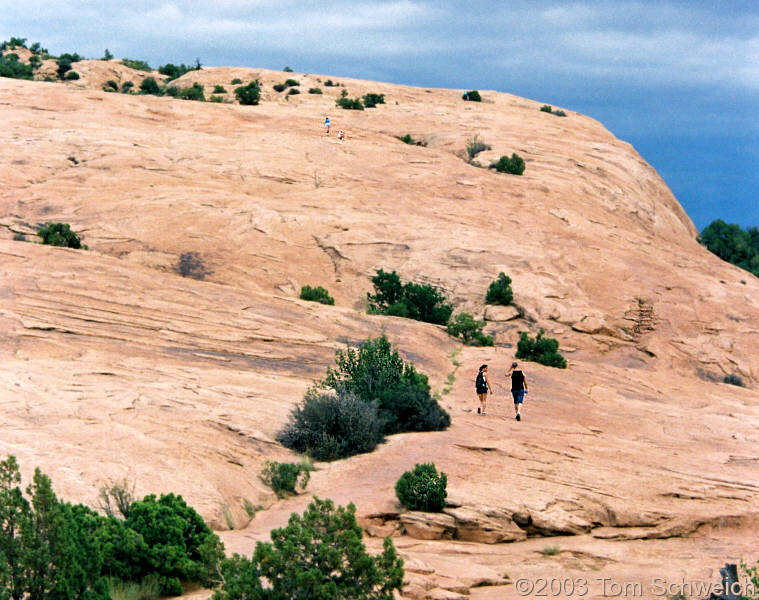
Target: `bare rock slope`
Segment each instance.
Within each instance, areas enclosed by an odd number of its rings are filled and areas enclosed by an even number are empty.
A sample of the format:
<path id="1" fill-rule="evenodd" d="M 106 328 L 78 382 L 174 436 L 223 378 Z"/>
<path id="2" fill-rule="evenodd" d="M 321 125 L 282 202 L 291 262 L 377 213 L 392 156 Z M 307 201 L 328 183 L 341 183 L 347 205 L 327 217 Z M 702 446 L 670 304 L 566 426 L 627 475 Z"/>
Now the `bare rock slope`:
<path id="1" fill-rule="evenodd" d="M 231 79 L 261 80 L 265 92 L 258 107 L 102 92 L 103 81 L 130 75 L 112 62 L 84 61 L 80 80 L 64 84 L 0 79 L 0 270 L 0 454 L 16 453 L 27 474 L 38 464 L 50 474 L 61 497 L 94 505 L 102 482 L 127 477 L 143 492 L 181 492 L 223 534 L 229 550 L 245 552 L 314 494 L 356 504 L 371 543 L 391 533 L 408 562 L 406 595 L 432 598 L 517 596 L 511 582 L 520 576 L 569 575 L 591 579 L 591 596 L 600 594 L 602 577 L 646 583 L 653 577 L 711 578 L 721 562 L 751 555 L 758 494 L 759 279 L 715 258 L 696 242 L 696 230 L 661 178 L 635 151 L 592 119 L 572 112 L 564 119 L 538 110 L 542 103 L 488 91 L 480 103 L 462 101 L 460 92 L 344 79 L 341 87 L 324 87 L 325 77 L 247 69 L 207 68 L 182 76 L 175 85 L 225 86 L 224 99 L 233 99 Z M 447 432 L 397 435 L 371 454 L 319 466 L 306 495 L 280 501 L 257 479 L 265 460 L 293 457 L 274 440 L 293 406 L 333 360 L 334 350 L 384 331 L 440 390 L 452 372 L 456 383 L 443 400 L 454 421 Z M 458 309 L 483 317 L 485 289 L 501 270 L 512 276 L 517 312 L 488 311 L 488 331 L 496 337 L 496 349 L 462 348 L 439 327 L 366 314 L 364 297 L 378 267 L 443 288 Z M 515 422 L 503 378 L 520 332 L 542 329 L 559 340 L 570 363 L 567 371 L 527 364 L 531 387 L 523 423 Z M 392 490 L 399 475 L 416 463 L 430 461 L 449 474 L 450 507 L 444 515 L 401 514 Z M 77 251 L 15 241 L 49 220 L 68 222 L 90 248 Z M 475 134 L 493 148 L 475 157 L 483 166 L 515 151 L 527 161 L 523 177 L 505 175 L 467 163 L 465 147 Z M 501 387 L 486 418 L 474 414 L 473 372 L 485 362 Z M 382 92 L 387 104 L 363 111 L 338 110 L 333 103 L 344 88 L 351 97 Z M 304 284 L 326 286 L 336 299 L 335 307 L 300 301 L 297 293 Z M 284 96 L 271 88 L 290 76 L 300 80 L 301 95 Z M 720 383 L 727 374 L 740 375 L 747 389 Z M 397 139 L 408 133 L 426 146 L 408 146 Z M 540 552 L 548 542 L 560 546 L 555 556 Z M 326 115 L 333 121 L 332 136 L 321 127 Z"/>

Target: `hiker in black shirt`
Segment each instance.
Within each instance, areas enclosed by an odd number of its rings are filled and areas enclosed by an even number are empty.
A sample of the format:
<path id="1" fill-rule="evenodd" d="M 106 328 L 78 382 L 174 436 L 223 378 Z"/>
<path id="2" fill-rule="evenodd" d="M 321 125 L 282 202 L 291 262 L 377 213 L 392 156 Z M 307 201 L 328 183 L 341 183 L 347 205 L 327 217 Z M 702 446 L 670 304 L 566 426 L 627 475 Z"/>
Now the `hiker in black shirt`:
<path id="1" fill-rule="evenodd" d="M 480 405 L 477 409 L 478 414 L 486 415 L 487 397 L 489 392 L 492 396 L 492 390 L 487 377 L 487 363 L 480 366 L 476 379 L 476 392 L 480 402 Z"/>
<path id="2" fill-rule="evenodd" d="M 525 394 L 528 392 L 526 378 L 522 370 L 518 369 L 518 362 L 513 362 L 509 370 L 506 374 L 507 377 L 511 376 L 511 391 L 514 401 L 515 415 L 516 421 L 521 421 L 521 416 L 520 412 L 524 399 Z"/>

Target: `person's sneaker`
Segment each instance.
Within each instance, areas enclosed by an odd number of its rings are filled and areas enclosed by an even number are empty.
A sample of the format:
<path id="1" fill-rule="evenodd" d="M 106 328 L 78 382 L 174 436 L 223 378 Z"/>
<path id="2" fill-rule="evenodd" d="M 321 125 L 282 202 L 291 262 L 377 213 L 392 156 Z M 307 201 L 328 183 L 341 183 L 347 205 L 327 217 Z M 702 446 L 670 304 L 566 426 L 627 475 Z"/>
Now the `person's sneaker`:
<path id="1" fill-rule="evenodd" d="M 518 412 L 516 415 L 516 419 L 517 421 L 521 421 L 521 416 Z"/>
<path id="2" fill-rule="evenodd" d="M 481 414 L 481 407 L 478 407 L 477 410 L 477 414 Z"/>

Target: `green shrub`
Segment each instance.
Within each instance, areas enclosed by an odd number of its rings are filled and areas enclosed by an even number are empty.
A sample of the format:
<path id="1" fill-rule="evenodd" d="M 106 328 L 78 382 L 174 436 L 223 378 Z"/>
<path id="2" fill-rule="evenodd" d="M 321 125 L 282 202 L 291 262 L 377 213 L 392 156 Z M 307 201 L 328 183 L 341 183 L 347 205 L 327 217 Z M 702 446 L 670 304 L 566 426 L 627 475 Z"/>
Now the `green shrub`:
<path id="1" fill-rule="evenodd" d="M 548 545 L 543 548 L 542 553 L 543 555 L 548 556 L 553 556 L 558 555 L 560 551 L 560 547 L 557 545 Z"/>
<path id="2" fill-rule="evenodd" d="M 67 72 L 64 78 L 66 80 L 78 80 L 81 76 L 76 72 L 72 70 Z"/>
<path id="3" fill-rule="evenodd" d="M 181 90 L 178 95 L 178 97 L 184 100 L 205 101 L 204 86 L 197 82 L 194 82 L 192 86 Z"/>
<path id="4" fill-rule="evenodd" d="M 285 81 L 285 85 L 288 87 L 299 86 L 300 84 L 297 80 L 293 79 L 288 79 Z"/>
<path id="5" fill-rule="evenodd" d="M 235 89 L 235 95 L 241 105 L 258 105 L 260 98 L 260 85 L 258 79 L 244 86 L 239 87 Z"/>
<path id="6" fill-rule="evenodd" d="M 184 277 L 190 277 L 199 280 L 203 280 L 206 276 L 211 274 L 212 272 L 205 264 L 204 260 L 198 252 L 185 252 L 180 254 L 178 262 L 174 270 Z"/>
<path id="7" fill-rule="evenodd" d="M 106 48 L 104 52 L 104 54 L 101 60 L 108 61 L 112 60 L 115 56 L 110 52 L 108 48 Z"/>
<path id="8" fill-rule="evenodd" d="M 359 98 L 355 98 L 351 99 L 346 96 L 336 99 L 336 106 L 340 107 L 347 110 L 364 110 L 364 106 Z"/>
<path id="9" fill-rule="evenodd" d="M 230 81 L 231 85 L 238 85 L 243 83 L 243 81 L 242 80 L 238 78 L 235 78 Z"/>
<path id="10" fill-rule="evenodd" d="M 133 88 L 134 84 L 132 81 L 127 81 L 122 84 L 121 91 L 121 93 L 130 93 L 131 89 Z"/>
<path id="11" fill-rule="evenodd" d="M 283 92 L 287 87 L 285 84 L 281 83 L 277 84 L 275 84 L 273 85 L 273 89 L 278 92 Z"/>
<path id="12" fill-rule="evenodd" d="M 379 104 L 385 104 L 384 94 L 369 93 L 363 96 L 363 103 L 366 108 L 372 108 Z"/>
<path id="13" fill-rule="evenodd" d="M 164 93 L 169 96 L 175 98 L 179 97 L 179 96 L 181 92 L 180 88 L 179 88 L 175 86 L 169 86 L 164 89 Z"/>
<path id="14" fill-rule="evenodd" d="M 7 49 L 14 49 L 17 47 L 27 48 L 26 43 L 28 38 L 12 37 L 11 36 L 10 40 L 5 41 L 0 44 L 0 51 L 3 51 Z"/>
<path id="15" fill-rule="evenodd" d="M 491 146 L 487 144 L 480 140 L 478 135 L 476 133 L 472 138 L 467 141 L 466 147 L 466 151 L 468 156 L 470 160 L 474 159 L 478 153 L 488 150 L 491 150 Z"/>
<path id="16" fill-rule="evenodd" d="M 0 77 L 23 79 L 31 80 L 33 77 L 33 69 L 31 65 L 19 61 L 18 55 L 14 53 L 4 55 L 0 56 Z"/>
<path id="17" fill-rule="evenodd" d="M 122 59 L 122 64 L 128 67 L 133 69 L 142 71 L 149 72 L 153 70 L 147 62 L 140 60 Z"/>
<path id="18" fill-rule="evenodd" d="M 213 103 L 224 103 L 225 101 L 224 97 L 215 95 L 213 95 L 209 97 L 209 101 Z"/>
<path id="19" fill-rule="evenodd" d="M 334 299 L 329 294 L 328 290 L 320 286 L 313 287 L 306 285 L 301 287 L 300 295 L 300 299 L 305 300 L 318 302 L 329 305 L 334 305 Z"/>
<path id="20" fill-rule="evenodd" d="M 107 580 L 109 597 L 113 600 L 158 600 L 161 593 L 161 586 L 159 578 L 155 577 L 148 577 L 140 582 L 123 581 L 116 578 L 108 578 Z"/>
<path id="21" fill-rule="evenodd" d="M 535 339 L 532 339 L 527 332 L 521 332 L 517 347 L 516 357 L 523 359 L 537 362 L 549 366 L 560 368 L 566 368 L 567 364 L 565 359 L 558 351 L 559 344 L 557 340 L 543 337 L 545 332 L 542 328 Z"/>
<path id="22" fill-rule="evenodd" d="M 325 87 L 335 87 L 340 85 L 338 83 L 334 83 L 331 79 L 329 79 L 324 82 Z"/>
<path id="23" fill-rule="evenodd" d="M 251 559 L 236 554 L 221 563 L 220 572 L 222 583 L 212 600 L 285 600 L 304 599 L 365 600 L 392 600 L 403 584 L 403 560 L 398 557 L 390 538 L 385 538 L 381 555 L 367 554 L 362 538 L 362 529 L 356 524 L 354 504 L 335 508 L 332 501 L 315 498 L 301 517 L 293 512 L 286 527 L 271 531 L 271 543 L 257 542 Z"/>
<path id="24" fill-rule="evenodd" d="M 350 392 L 369 405 L 376 406 L 381 422 L 382 432 L 387 435 L 407 431 L 429 431 L 446 429 L 450 423 L 450 417 L 431 395 L 427 376 L 417 371 L 412 363 L 406 363 L 384 335 L 377 338 L 369 339 L 357 349 L 336 350 L 336 368 L 328 368 L 326 377 L 318 386 L 341 392 Z"/>
<path id="25" fill-rule="evenodd" d="M 300 94 L 300 90 L 296 88 L 290 88 L 287 95 L 289 96 L 291 95 L 295 95 Z"/>
<path id="26" fill-rule="evenodd" d="M 465 92 L 462 96 L 463 100 L 467 101 L 471 101 L 480 102 L 481 98 L 480 93 L 476 90 L 472 90 Z"/>
<path id="27" fill-rule="evenodd" d="M 555 116 L 560 117 L 566 117 L 567 115 L 567 113 L 565 111 L 561 110 L 556 110 L 551 113 Z"/>
<path id="28" fill-rule="evenodd" d="M 316 87 L 312 88 L 309 88 L 308 93 L 311 94 L 315 94 L 319 95 L 323 94 L 322 90 L 320 88 Z"/>
<path id="29" fill-rule="evenodd" d="M 167 75 L 167 82 L 178 78 L 190 71 L 195 69 L 191 66 L 183 64 L 177 65 L 169 63 L 158 67 L 158 72 L 163 75 Z"/>
<path id="30" fill-rule="evenodd" d="M 543 105 L 540 109 L 540 111 L 550 113 L 552 113 L 552 107 L 549 105 Z"/>
<path id="31" fill-rule="evenodd" d="M 56 60 L 57 68 L 57 74 L 60 79 L 64 79 L 66 73 L 72 69 L 72 61 L 68 58 L 60 58 Z"/>
<path id="32" fill-rule="evenodd" d="M 283 70 L 285 72 L 287 72 L 290 73 L 294 71 L 288 66 L 285 66 Z"/>
<path id="33" fill-rule="evenodd" d="M 119 89 L 118 83 L 113 80 L 108 80 L 110 81 L 107 81 L 103 89 L 107 88 L 115 92 Z"/>
<path id="34" fill-rule="evenodd" d="M 739 375 L 733 374 L 724 375 L 723 382 L 724 383 L 741 387 L 745 387 L 743 380 Z"/>
<path id="35" fill-rule="evenodd" d="M 153 77 L 147 77 L 141 82 L 140 87 L 141 93 L 155 95 L 161 95 L 161 89 L 159 85 Z"/>
<path id="36" fill-rule="evenodd" d="M 77 249 L 88 248 L 82 245 L 78 236 L 70 228 L 70 224 L 48 222 L 45 226 L 38 230 L 37 235 L 41 237 L 43 244 L 48 245 L 66 247 Z"/>
<path id="37" fill-rule="evenodd" d="M 353 393 L 346 391 L 340 391 L 335 394 L 321 393 L 309 389 L 302 403 L 293 410 L 289 422 L 277 436 L 277 440 L 285 446 L 297 452 L 306 454 L 319 461 L 330 461 L 362 453 L 371 452 L 384 438 L 377 409 L 374 405 L 362 401 Z"/>
<path id="38" fill-rule="evenodd" d="M 32 68 L 34 70 L 38 69 L 41 66 L 42 60 L 39 55 L 34 54 L 36 55 L 31 55 L 29 58 L 29 64 Z"/>
<path id="39" fill-rule="evenodd" d="M 465 344 L 475 346 L 494 346 L 494 341 L 492 336 L 486 335 L 482 332 L 485 322 L 475 320 L 471 314 L 463 312 L 457 315 L 447 326 L 447 331 L 449 335 L 462 339 Z"/>
<path id="40" fill-rule="evenodd" d="M 297 489 L 304 490 L 310 478 L 310 471 L 314 469 L 308 462 L 294 463 L 282 463 L 271 461 L 267 461 L 261 476 L 262 481 L 276 493 L 279 498 L 283 498 L 289 493 L 295 494 Z"/>
<path id="41" fill-rule="evenodd" d="M 513 292 L 511 288 L 512 279 L 502 272 L 498 274 L 498 278 L 491 283 L 487 291 L 485 301 L 487 304 L 508 305 L 513 302 Z"/>
<path id="42" fill-rule="evenodd" d="M 148 555 L 140 557 L 140 562 L 132 567 L 143 576 L 156 574 L 162 577 L 163 594 L 182 594 L 181 581 L 188 581 L 204 585 L 210 584 L 216 566 L 223 556 L 223 545 L 196 511 L 185 502 L 181 496 L 173 494 L 159 496 L 150 495 L 130 506 L 129 516 L 124 523 L 126 527 L 140 536 L 149 549 Z"/>
<path id="43" fill-rule="evenodd" d="M 218 94 L 227 93 L 227 91 L 224 87 L 223 85 L 218 85 L 218 84 L 214 86 L 213 92 L 214 94 Z"/>
<path id="44" fill-rule="evenodd" d="M 412 145 L 416 145 L 417 143 L 410 134 L 409 135 L 408 133 L 403 136 L 398 138 L 398 139 L 407 144 Z"/>
<path id="45" fill-rule="evenodd" d="M 718 218 L 702 230 L 698 241 L 720 258 L 750 272 L 759 278 L 759 228 L 753 227 L 743 230 L 738 224 L 729 224 Z"/>
<path id="46" fill-rule="evenodd" d="M 517 175 L 522 175 L 525 169 L 525 162 L 520 156 L 515 153 L 513 153 L 511 157 L 501 156 L 499 161 L 491 164 L 489 168 L 493 168 L 500 172 L 502 172 Z"/>
<path id="47" fill-rule="evenodd" d="M 426 284 L 417 284 L 410 282 L 402 284 L 400 278 L 396 272 L 387 273 L 380 269 L 372 280 L 375 290 L 375 294 L 367 294 L 369 305 L 371 311 L 392 316 L 399 316 L 426 322 L 443 325 L 447 323 L 453 311 L 452 305 L 446 303 L 444 294 L 436 287 Z"/>
<path id="48" fill-rule="evenodd" d="M 395 488 L 396 496 L 403 506 L 411 510 L 429 512 L 439 512 L 444 508 L 446 495 L 447 477 L 445 473 L 438 473 L 434 463 L 425 463 L 423 464 L 416 464 L 413 470 L 404 472 L 397 482 Z"/>

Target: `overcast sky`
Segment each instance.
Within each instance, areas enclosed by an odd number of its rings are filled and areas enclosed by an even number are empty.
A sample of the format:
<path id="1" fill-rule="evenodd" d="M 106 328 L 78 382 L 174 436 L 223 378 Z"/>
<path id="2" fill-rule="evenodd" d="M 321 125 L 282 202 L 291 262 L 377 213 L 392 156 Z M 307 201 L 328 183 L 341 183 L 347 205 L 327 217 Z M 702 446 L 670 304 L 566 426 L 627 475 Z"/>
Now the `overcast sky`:
<path id="1" fill-rule="evenodd" d="M 16 36 L 39 42 L 52 53 L 72 52 L 98 59 L 107 47 L 115 56 L 146 60 L 153 66 L 199 60 L 207 66 L 291 67 L 296 71 L 379 80 L 417 86 L 506 91 L 597 118 L 618 137 L 629 142 L 658 170 L 700 230 L 716 218 L 746 226 L 759 226 L 759 0 L 686 1 L 608 0 L 497 2 L 332 0 L 327 2 L 250 0 L 120 1 L 0 0 L 0 40 Z"/>

